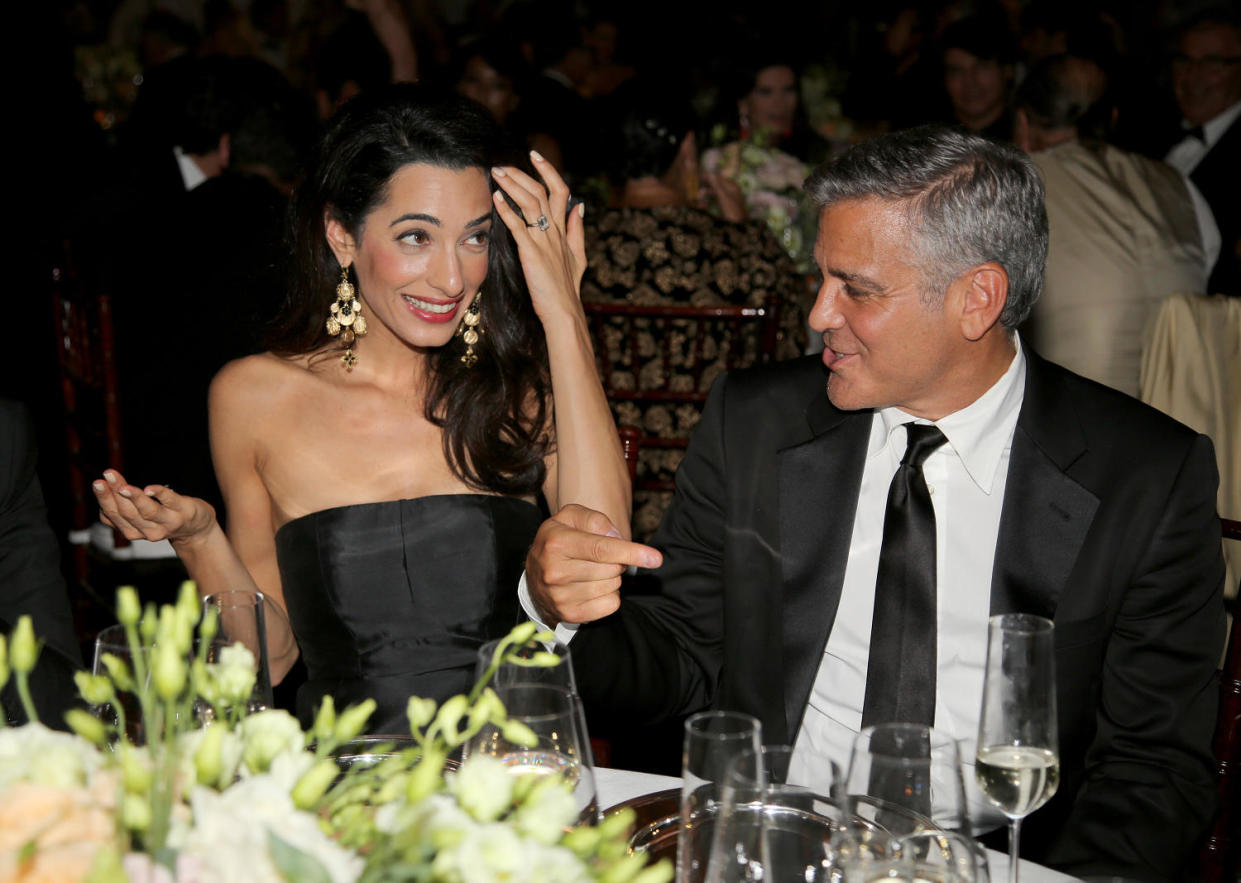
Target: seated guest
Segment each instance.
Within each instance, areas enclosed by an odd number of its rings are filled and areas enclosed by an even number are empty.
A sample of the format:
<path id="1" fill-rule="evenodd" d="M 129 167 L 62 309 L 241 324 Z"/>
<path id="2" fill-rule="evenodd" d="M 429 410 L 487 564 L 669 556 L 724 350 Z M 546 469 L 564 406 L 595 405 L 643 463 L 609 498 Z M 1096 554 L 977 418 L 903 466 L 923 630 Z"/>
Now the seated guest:
<path id="1" fill-rule="evenodd" d="M 1213 676 L 1223 637 L 1222 564 L 1215 501 L 1217 478 L 1211 441 L 1132 398 L 1072 374 L 1029 351 L 1014 332 L 1039 295 L 1048 237 L 1041 182 L 1033 163 L 1017 149 L 945 128 L 904 131 L 862 143 L 813 175 L 806 188 L 822 211 L 815 255 L 825 279 L 809 321 L 827 345 L 823 355 L 729 375 L 716 385 L 677 477 L 676 497 L 650 547 L 605 536 L 613 528 L 602 514 L 568 506 L 541 527 L 527 559 L 528 601 L 547 623 L 582 623 L 572 644 L 579 689 L 596 718 L 618 717 L 639 725 L 704 708 L 736 709 L 761 718 L 765 742 L 796 744 L 795 764 L 822 753 L 843 763 L 858 727 L 891 719 L 934 724 L 960 740 L 965 759 L 974 757 L 989 614 L 1023 612 L 1055 619 L 1061 781 L 1057 795 L 1024 823 L 1022 856 L 1074 874 L 1165 880 L 1177 879 L 1212 813 L 1214 784 L 1209 745 L 1217 704 Z M 620 575 L 627 565 L 649 568 L 643 593 L 620 594 Z M 1002 826 L 1003 815 L 974 818 L 978 828 Z"/>
<path id="2" fill-rule="evenodd" d="M 951 122 L 972 133 L 1007 141 L 1012 135 L 1012 121 L 1008 111 L 1008 100 L 1014 74 L 1015 48 L 1003 18 L 979 15 L 963 19 L 946 28 L 941 38 L 944 89 L 948 96 L 952 113 Z"/>
<path id="3" fill-rule="evenodd" d="M 63 713 L 75 703 L 76 691 L 71 674 L 83 666 L 60 565 L 60 548 L 47 522 L 47 514 L 35 469 L 37 446 L 34 430 L 24 407 L 15 401 L 0 399 L 0 633 L 8 635 L 22 615 L 31 615 L 36 636 L 44 643 L 37 664 L 30 677 L 31 694 L 41 721 L 48 726 L 64 729 Z M 26 721 L 12 677 L 0 696 L 3 711 L 10 724 Z"/>
<path id="4" fill-rule="evenodd" d="M 1026 338 L 1039 353 L 1089 378 L 1136 396 L 1143 334 L 1147 320 L 1162 300 L 1175 292 L 1204 293 L 1211 262 L 1202 227 L 1218 252 L 1218 234 L 1205 203 L 1198 218 L 1188 181 L 1173 168 L 1105 143 L 1114 115 L 1105 73 L 1092 60 L 1056 55 L 1037 64 L 1017 91 L 1016 144 L 1031 153 L 1045 183 L 1050 242 L 1043 292 L 1025 328 Z"/>
<path id="5" fill-rule="evenodd" d="M 629 104 L 610 140 L 616 147 L 611 173 L 615 186 L 615 206 L 586 216 L 587 269 L 582 284 L 582 300 L 664 306 L 762 305 L 778 312 L 780 328 L 775 358 L 792 358 L 804 352 L 806 302 L 802 280 L 770 231 L 762 223 L 747 220 L 739 189 L 718 175 L 705 175 L 707 184 L 730 209 L 732 220 L 721 219 L 692 204 L 691 185 L 700 179 L 689 114 L 631 93 L 616 99 Z M 632 364 L 620 319 L 601 357 L 610 361 L 616 377 L 636 388 L 706 392 L 727 364 L 744 367 L 758 360 L 760 341 L 755 325 L 743 339 L 733 339 L 728 327 L 718 324 L 722 336 L 701 342 L 689 335 L 690 320 L 670 319 L 643 326 L 637 348 L 654 356 L 641 364 Z M 620 402 L 612 406 L 618 423 L 637 426 L 654 436 L 686 437 L 699 418 L 699 406 Z M 639 478 L 671 479 L 681 461 L 681 450 L 643 448 L 639 463 Z M 645 538 L 657 526 L 670 494 L 650 491 L 635 499 L 634 531 Z M 670 334 L 685 341 L 672 355 L 672 377 L 664 376 L 664 361 L 651 337 Z"/>
<path id="6" fill-rule="evenodd" d="M 1221 233 L 1223 247 L 1209 282 L 1209 292 L 1241 295 L 1241 175 L 1237 171 L 1237 157 L 1241 155 L 1241 27 L 1241 19 L 1234 8 L 1221 7 L 1201 13 L 1182 28 L 1172 66 L 1174 94 L 1183 117 L 1184 137 L 1167 153 L 1166 162 L 1188 175 L 1202 192 L 1210 206 Z"/>

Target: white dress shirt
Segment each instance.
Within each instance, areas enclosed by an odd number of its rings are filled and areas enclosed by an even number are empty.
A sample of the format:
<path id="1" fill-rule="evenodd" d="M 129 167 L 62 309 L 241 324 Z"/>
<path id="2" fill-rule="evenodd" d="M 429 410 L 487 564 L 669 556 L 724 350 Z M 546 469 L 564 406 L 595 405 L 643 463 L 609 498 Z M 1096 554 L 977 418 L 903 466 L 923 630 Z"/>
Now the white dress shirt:
<path id="1" fill-rule="evenodd" d="M 1187 135 L 1171 149 L 1165 158 L 1165 162 L 1188 176 L 1241 114 L 1241 100 L 1203 125 L 1203 140 L 1191 135 Z"/>
<path id="2" fill-rule="evenodd" d="M 1018 340 L 1016 356 L 1003 376 L 974 403 L 935 422 L 948 440 L 924 462 L 923 471 L 936 515 L 937 625 L 936 728 L 959 740 L 974 829 L 987 830 L 1002 824 L 1005 818 L 987 804 L 973 783 L 973 765 L 982 692 L 993 565 L 1013 437 L 1024 394 L 1025 360 Z M 874 415 L 838 610 L 796 742 L 789 780 L 813 783 L 815 755 L 834 760 L 846 775 L 852 742 L 861 727 L 876 582 L 889 486 L 905 451 L 907 422 L 927 423 L 895 408 L 886 408 Z"/>

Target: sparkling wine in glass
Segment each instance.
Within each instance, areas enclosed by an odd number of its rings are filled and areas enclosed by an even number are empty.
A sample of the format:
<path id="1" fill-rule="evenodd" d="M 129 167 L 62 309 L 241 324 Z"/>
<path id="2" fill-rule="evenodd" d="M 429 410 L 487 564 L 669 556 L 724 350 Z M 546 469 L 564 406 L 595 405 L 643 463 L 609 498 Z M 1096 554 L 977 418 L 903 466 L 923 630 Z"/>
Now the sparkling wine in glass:
<path id="1" fill-rule="evenodd" d="M 1056 792 L 1059 778 L 1053 623 L 1044 618 L 1026 614 L 1005 614 L 989 619 L 988 645 L 975 772 L 978 784 L 984 796 L 1010 819 L 1009 883 L 1018 882 L 1020 820 L 1046 803 Z"/>

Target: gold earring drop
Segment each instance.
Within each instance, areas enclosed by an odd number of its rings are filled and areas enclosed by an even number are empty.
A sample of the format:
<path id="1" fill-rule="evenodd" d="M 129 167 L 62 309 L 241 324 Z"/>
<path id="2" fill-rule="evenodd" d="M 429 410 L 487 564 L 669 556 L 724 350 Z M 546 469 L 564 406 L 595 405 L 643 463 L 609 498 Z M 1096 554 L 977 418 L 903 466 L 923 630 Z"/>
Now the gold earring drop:
<path id="1" fill-rule="evenodd" d="M 473 346 L 478 343 L 483 332 L 480 313 L 481 305 L 481 292 L 479 290 L 458 327 L 457 333 L 463 340 L 467 347 L 466 351 L 461 357 L 460 361 L 468 367 L 472 367 L 479 360 Z"/>
<path id="2" fill-rule="evenodd" d="M 357 360 L 352 348 L 356 338 L 367 334 L 366 320 L 361 313 L 361 306 L 355 295 L 355 288 L 349 281 L 347 265 L 341 267 L 341 278 L 336 289 L 337 300 L 331 305 L 330 314 L 326 322 L 326 331 L 333 337 L 339 336 L 341 347 L 345 350 L 340 359 L 347 369 L 351 371 Z"/>

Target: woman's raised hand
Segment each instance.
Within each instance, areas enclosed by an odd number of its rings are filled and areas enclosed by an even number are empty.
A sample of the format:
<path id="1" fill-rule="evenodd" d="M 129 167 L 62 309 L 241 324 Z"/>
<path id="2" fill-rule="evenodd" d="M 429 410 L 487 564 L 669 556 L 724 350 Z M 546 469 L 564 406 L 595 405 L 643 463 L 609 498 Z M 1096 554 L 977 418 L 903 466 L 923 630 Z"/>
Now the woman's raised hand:
<path id="1" fill-rule="evenodd" d="M 101 508 L 101 521 L 117 529 L 129 540 L 144 539 L 154 541 L 167 539 L 175 543 L 189 541 L 198 536 L 205 536 L 215 523 L 215 513 L 213 507 L 202 499 L 179 495 L 170 488 L 160 485 L 150 485 L 140 488 L 126 483 L 124 477 L 114 470 L 106 470 L 103 480 L 95 480 L 91 486 Z"/>
<path id="2" fill-rule="evenodd" d="M 516 167 L 493 168 L 495 183 L 522 212 L 519 216 L 498 191 L 494 195 L 497 212 L 514 237 L 525 277 L 536 313 L 545 324 L 559 311 L 580 314 L 580 284 L 586 265 L 582 206 L 568 212 L 569 189 L 552 165 L 533 150 L 531 156 L 535 167 L 547 188 Z"/>

